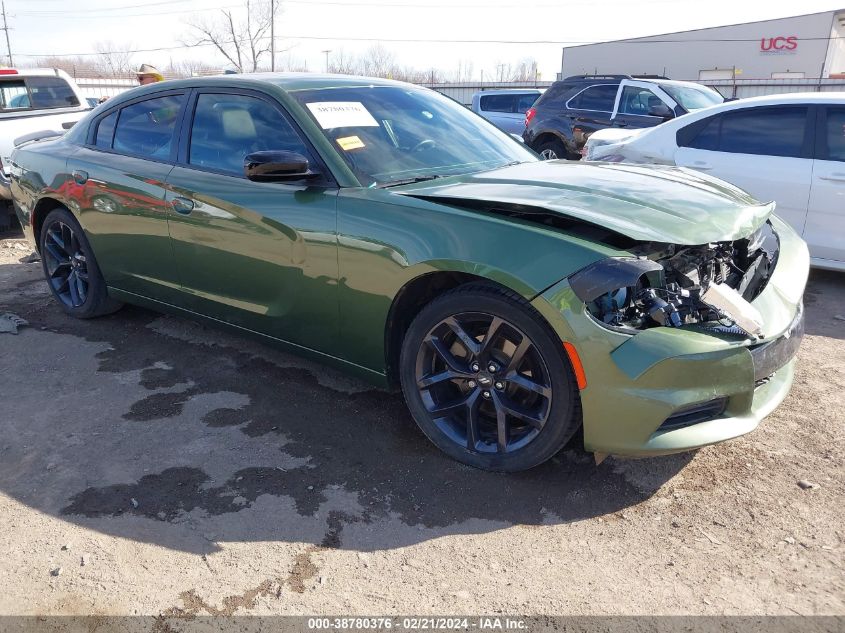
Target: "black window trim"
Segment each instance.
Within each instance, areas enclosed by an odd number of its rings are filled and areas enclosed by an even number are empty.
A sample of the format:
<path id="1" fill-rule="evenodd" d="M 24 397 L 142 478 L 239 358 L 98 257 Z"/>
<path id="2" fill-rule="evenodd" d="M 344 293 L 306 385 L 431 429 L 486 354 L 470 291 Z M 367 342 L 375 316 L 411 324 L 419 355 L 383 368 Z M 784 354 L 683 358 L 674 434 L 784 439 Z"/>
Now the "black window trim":
<path id="1" fill-rule="evenodd" d="M 8 114 L 23 113 L 35 111 L 52 110 L 64 110 L 77 111 L 81 108 L 84 110 L 90 110 L 86 102 L 84 103 L 80 102 L 75 105 L 64 105 L 44 107 L 34 107 L 33 95 L 28 77 L 44 77 L 45 75 L 6 75 L 8 79 L 23 80 L 30 106 L 23 108 L 8 108 L 0 107 L 0 114 Z M 62 76 L 46 75 L 49 78 L 56 78 L 65 82 L 73 95 L 78 101 L 78 96 L 71 86 Z M 6 82 L 0 82 L 0 87 L 1 85 Z"/>
<path id="2" fill-rule="evenodd" d="M 262 91 L 245 88 L 232 88 L 213 86 L 191 89 L 184 109 L 178 123 L 177 151 L 174 164 L 181 168 L 247 180 L 245 175 L 188 163 L 193 121 L 198 99 L 201 94 L 225 94 L 249 96 L 261 99 L 276 109 L 289 124 L 316 162 L 312 169 L 316 168 L 322 174 L 322 178 L 309 180 L 308 185 L 330 188 L 338 187 L 337 181 L 310 140 L 286 109 L 279 101 Z M 273 183 L 279 185 L 287 185 L 301 188 L 301 181 Z"/>
<path id="3" fill-rule="evenodd" d="M 770 154 L 749 154 L 741 152 L 730 152 L 720 149 L 700 151 L 712 151 L 729 154 L 743 154 L 759 156 L 768 156 L 774 158 L 789 158 L 812 159 L 817 152 L 816 141 L 817 136 L 818 118 L 816 112 L 818 107 L 815 103 L 792 103 L 766 104 L 754 106 L 730 109 L 695 121 L 677 130 L 675 136 L 678 147 L 687 147 L 693 149 L 699 149 L 690 146 L 704 129 L 715 119 L 718 126 L 718 137 L 717 148 L 721 147 L 722 124 L 726 116 L 757 110 L 769 110 L 783 108 L 806 108 L 804 128 L 804 135 L 799 156 L 778 156 Z M 679 138 L 683 131 L 694 126 L 698 128 L 693 136 L 681 145 Z"/>
<path id="4" fill-rule="evenodd" d="M 153 162 L 172 165 L 176 164 L 177 149 L 180 136 L 180 123 L 183 119 L 185 110 L 189 101 L 190 89 L 183 88 L 158 91 L 145 94 L 128 101 L 122 102 L 97 115 L 91 122 L 88 128 L 84 145 L 89 150 L 121 156 L 146 160 Z M 171 149 L 169 158 L 152 157 L 147 155 L 118 151 L 113 148 L 114 138 L 119 124 L 122 111 L 126 108 L 142 102 L 169 96 L 181 96 L 186 97 L 180 107 L 180 111 L 176 118 L 173 141 L 171 145 Z M 114 112 L 118 112 L 118 118 L 115 124 L 115 131 L 112 136 L 112 146 L 108 148 L 100 147 L 95 144 L 97 130 L 101 121 Z"/>
<path id="5" fill-rule="evenodd" d="M 838 104 L 825 103 L 817 105 L 816 124 L 815 123 L 816 133 L 814 151 L 813 157 L 817 160 L 821 160 L 833 162 L 845 162 L 845 159 L 834 159 L 830 158 L 830 152 L 828 144 L 827 129 L 827 121 L 829 110 L 834 109 L 845 109 L 845 106 Z"/>
<path id="6" fill-rule="evenodd" d="M 606 83 L 597 83 L 586 86 L 568 99 L 565 104 L 566 109 L 583 111 L 588 112 L 596 112 L 612 114 L 614 109 L 608 110 L 598 110 L 574 107 L 570 106 L 570 102 L 577 98 L 579 96 L 585 91 L 592 88 L 602 86 L 612 86 L 616 88 L 617 95 L 618 95 L 620 84 Z M 615 97 L 614 99 L 614 106 L 615 104 Z"/>

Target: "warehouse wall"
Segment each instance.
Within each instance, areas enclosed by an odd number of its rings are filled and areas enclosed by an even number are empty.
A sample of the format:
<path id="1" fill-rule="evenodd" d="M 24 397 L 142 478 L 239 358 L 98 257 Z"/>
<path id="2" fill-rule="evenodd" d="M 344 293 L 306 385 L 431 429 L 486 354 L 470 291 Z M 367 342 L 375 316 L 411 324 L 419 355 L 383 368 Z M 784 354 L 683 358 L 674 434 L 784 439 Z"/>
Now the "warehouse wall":
<path id="1" fill-rule="evenodd" d="M 802 16 L 603 43 L 563 48 L 562 75 L 591 74 L 652 74 L 665 75 L 672 78 L 697 80 L 703 71 L 735 68 L 739 79 L 771 79 L 773 73 L 803 73 L 806 78 L 819 77 L 823 69 L 829 48 L 834 11 Z"/>

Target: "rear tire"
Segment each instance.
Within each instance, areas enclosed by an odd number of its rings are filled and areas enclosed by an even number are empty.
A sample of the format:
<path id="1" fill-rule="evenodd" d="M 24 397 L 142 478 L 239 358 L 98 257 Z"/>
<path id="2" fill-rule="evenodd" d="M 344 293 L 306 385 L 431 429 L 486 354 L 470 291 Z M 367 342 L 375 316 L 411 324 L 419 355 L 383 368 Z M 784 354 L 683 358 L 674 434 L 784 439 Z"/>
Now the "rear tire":
<path id="1" fill-rule="evenodd" d="M 569 154 L 563 142 L 558 139 L 551 139 L 538 144 L 535 149 L 541 156 L 544 160 L 551 160 L 568 158 Z"/>
<path id="2" fill-rule="evenodd" d="M 51 292 L 66 313 L 77 318 L 85 319 L 109 314 L 121 308 L 123 304 L 109 297 L 106 286 L 92 249 L 79 223 L 70 211 L 64 208 L 58 208 L 48 214 L 42 226 L 39 242 L 43 271 Z"/>
<path id="3" fill-rule="evenodd" d="M 430 440 L 452 458 L 479 469 L 506 472 L 527 470 L 553 457 L 576 432 L 581 424 L 580 401 L 574 376 L 557 335 L 534 309 L 518 295 L 493 285 L 467 284 L 442 295 L 423 308 L 411 325 L 404 339 L 400 359 L 400 379 L 405 399 L 416 422 Z"/>

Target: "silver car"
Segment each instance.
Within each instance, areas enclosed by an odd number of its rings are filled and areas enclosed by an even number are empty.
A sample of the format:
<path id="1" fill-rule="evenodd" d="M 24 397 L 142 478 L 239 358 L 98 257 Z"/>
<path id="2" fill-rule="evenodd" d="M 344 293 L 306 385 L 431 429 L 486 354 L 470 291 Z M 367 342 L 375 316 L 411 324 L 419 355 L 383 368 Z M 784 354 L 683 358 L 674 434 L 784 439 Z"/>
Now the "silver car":
<path id="1" fill-rule="evenodd" d="M 507 133 L 521 135 L 525 126 L 525 113 L 542 94 L 543 90 L 537 89 L 503 89 L 501 90 L 490 90 L 478 92 L 473 95 L 472 110 L 485 118 Z"/>

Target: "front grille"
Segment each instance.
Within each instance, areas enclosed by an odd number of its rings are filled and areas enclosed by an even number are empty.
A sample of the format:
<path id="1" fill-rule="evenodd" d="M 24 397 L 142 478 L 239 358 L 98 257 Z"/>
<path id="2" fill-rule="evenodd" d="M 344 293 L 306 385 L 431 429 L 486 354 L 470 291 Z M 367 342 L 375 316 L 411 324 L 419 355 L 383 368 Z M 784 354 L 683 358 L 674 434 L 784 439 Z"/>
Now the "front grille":
<path id="1" fill-rule="evenodd" d="M 762 382 L 784 366 L 794 357 L 798 350 L 804 334 L 804 315 L 803 304 L 799 304 L 798 312 L 784 335 L 775 340 L 749 349 L 754 365 L 754 376 L 755 384 L 759 386 Z"/>
<path id="2" fill-rule="evenodd" d="M 727 403 L 727 397 L 721 397 L 706 402 L 693 405 L 684 408 L 677 411 L 671 416 L 665 420 L 657 430 L 659 432 L 673 430 L 690 426 L 703 422 L 711 420 L 721 415 L 725 410 Z"/>

